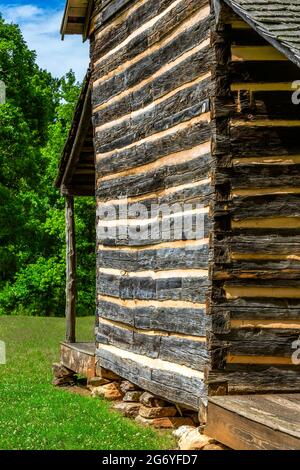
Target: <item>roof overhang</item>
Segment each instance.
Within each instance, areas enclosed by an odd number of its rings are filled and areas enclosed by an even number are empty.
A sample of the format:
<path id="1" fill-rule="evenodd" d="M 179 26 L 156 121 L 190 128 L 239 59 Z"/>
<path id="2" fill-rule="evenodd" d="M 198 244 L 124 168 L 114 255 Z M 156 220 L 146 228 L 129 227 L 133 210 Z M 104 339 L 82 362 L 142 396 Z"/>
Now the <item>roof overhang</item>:
<path id="1" fill-rule="evenodd" d="M 65 35 L 82 35 L 84 40 L 87 38 L 87 34 L 88 26 L 93 0 L 67 0 L 66 4 L 62 23 L 61 28 L 61 35 L 63 40 Z"/>
<path id="2" fill-rule="evenodd" d="M 223 0 L 232 10 L 246 22 L 259 34 L 274 47 L 278 50 L 290 60 L 300 67 L 300 51 L 299 42 L 300 18 L 299 14 L 300 0 L 261 0 L 257 1 L 247 0 Z M 290 5 L 290 16 L 295 15 L 292 22 L 286 17 L 285 12 Z M 213 0 L 218 9 L 221 0 Z M 263 12 L 266 12 L 265 18 Z"/>
<path id="3" fill-rule="evenodd" d="M 91 101 L 90 70 L 85 79 L 75 112 L 68 138 L 64 148 L 59 166 L 57 178 L 54 184 L 60 190 L 62 195 L 91 196 L 95 196 L 95 154 L 93 144 L 93 135 L 92 114 Z"/>

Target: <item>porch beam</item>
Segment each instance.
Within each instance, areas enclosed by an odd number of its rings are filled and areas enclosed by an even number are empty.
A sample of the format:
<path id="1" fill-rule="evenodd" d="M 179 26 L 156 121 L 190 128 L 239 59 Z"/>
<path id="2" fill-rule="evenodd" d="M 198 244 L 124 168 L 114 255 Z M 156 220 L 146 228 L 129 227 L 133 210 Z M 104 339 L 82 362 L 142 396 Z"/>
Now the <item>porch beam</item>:
<path id="1" fill-rule="evenodd" d="M 76 248 L 75 231 L 74 208 L 74 200 L 73 196 L 67 195 L 65 198 L 66 206 L 65 204 L 66 227 L 66 313 L 66 343 L 76 343 L 76 299 L 77 295 L 76 282 Z"/>

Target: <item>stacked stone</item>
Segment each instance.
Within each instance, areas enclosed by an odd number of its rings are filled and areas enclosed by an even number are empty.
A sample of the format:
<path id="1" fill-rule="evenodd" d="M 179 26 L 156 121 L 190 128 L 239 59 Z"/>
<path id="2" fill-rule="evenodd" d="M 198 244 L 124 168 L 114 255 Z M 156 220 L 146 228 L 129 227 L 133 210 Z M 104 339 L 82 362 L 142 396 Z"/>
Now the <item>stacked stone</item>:
<path id="1" fill-rule="evenodd" d="M 59 363 L 54 363 L 52 366 L 53 373 L 54 377 L 52 384 L 55 386 L 72 386 L 76 383 L 75 376 L 74 372 L 66 368 L 66 367 Z"/>
<path id="2" fill-rule="evenodd" d="M 92 392 L 92 396 L 96 398 L 101 397 L 106 399 L 112 401 L 122 400 L 124 394 L 121 389 L 121 378 L 114 373 L 108 370 L 101 368 L 100 373 L 98 377 L 90 378 L 87 385 L 88 389 Z"/>
<path id="3" fill-rule="evenodd" d="M 202 430 L 200 427 L 190 426 L 182 426 L 172 433 L 177 440 L 179 449 L 187 451 L 196 450 L 208 450 L 212 451 L 219 450 L 229 450 L 226 446 L 203 434 L 202 435 Z"/>
<path id="4" fill-rule="evenodd" d="M 178 408 L 173 404 L 167 402 L 145 391 L 140 398 L 140 405 L 139 414 L 136 418 L 136 422 L 143 425 L 164 429 L 176 428 L 183 425 L 193 425 L 192 418 L 181 416 Z"/>

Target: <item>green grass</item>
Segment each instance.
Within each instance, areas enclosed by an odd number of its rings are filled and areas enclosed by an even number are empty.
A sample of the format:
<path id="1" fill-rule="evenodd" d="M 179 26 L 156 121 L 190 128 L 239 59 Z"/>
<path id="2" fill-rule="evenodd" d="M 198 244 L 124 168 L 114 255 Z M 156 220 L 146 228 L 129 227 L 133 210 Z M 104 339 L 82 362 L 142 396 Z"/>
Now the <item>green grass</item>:
<path id="1" fill-rule="evenodd" d="M 51 386 L 52 375 L 51 364 L 59 359 L 59 343 L 64 337 L 64 319 L 54 318 L 8 317 L 0 317 L 0 340 L 5 341 L 7 348 L 7 365 L 0 365 L 0 450 L 42 450 L 47 449 L 60 450 L 156 450 L 171 448 L 175 445 L 169 433 L 160 433 L 152 429 L 139 427 L 133 422 L 110 410 L 107 401 L 78 395 Z M 78 338 L 82 341 L 92 341 L 94 318 L 79 318 L 77 328 Z"/>

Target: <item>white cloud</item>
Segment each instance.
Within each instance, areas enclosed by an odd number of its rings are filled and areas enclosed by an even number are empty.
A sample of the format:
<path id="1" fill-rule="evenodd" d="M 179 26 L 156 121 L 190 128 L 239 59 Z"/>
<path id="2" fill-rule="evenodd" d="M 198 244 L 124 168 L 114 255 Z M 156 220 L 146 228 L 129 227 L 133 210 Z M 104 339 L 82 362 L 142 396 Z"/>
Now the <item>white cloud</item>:
<path id="1" fill-rule="evenodd" d="M 19 24 L 25 40 L 31 50 L 35 50 L 37 54 L 37 61 L 40 67 L 49 70 L 55 77 L 60 77 L 73 68 L 78 80 L 82 80 L 88 67 L 89 59 L 88 42 L 83 45 L 81 36 L 77 35 L 73 36 L 66 36 L 64 41 L 61 41 L 60 32 L 60 27 L 64 11 L 39 8 L 30 4 L 21 6 L 0 4 L 0 11 L 6 21 Z"/>

